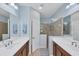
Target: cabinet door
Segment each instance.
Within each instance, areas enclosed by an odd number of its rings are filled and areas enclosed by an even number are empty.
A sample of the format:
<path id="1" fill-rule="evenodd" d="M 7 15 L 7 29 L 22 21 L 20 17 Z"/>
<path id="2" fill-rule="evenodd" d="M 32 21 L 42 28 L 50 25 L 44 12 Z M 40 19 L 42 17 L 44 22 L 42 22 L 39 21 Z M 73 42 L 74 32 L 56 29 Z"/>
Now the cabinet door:
<path id="1" fill-rule="evenodd" d="M 29 52 L 29 40 L 26 44 L 26 56 L 28 56 Z"/>
<path id="2" fill-rule="evenodd" d="M 22 52 L 23 57 L 24 56 L 28 56 L 29 50 L 29 40 L 24 46 Z"/>
<path id="3" fill-rule="evenodd" d="M 62 56 L 62 53 L 61 52 L 57 47 L 56 52 L 56 56 Z"/>
<path id="4" fill-rule="evenodd" d="M 53 43 L 53 55 L 56 56 L 72 56 L 62 48 L 57 44 L 54 42 Z"/>
<path id="5" fill-rule="evenodd" d="M 16 56 L 23 56 L 22 52 L 21 52 Z"/>
<path id="6" fill-rule="evenodd" d="M 53 41 L 53 55 L 56 56 L 56 45 Z"/>
<path id="7" fill-rule="evenodd" d="M 70 54 L 63 50 L 62 52 L 62 56 L 72 56 Z"/>
<path id="8" fill-rule="evenodd" d="M 15 55 L 13 56 L 28 56 L 29 50 L 29 40 L 27 43 L 22 46 L 24 47 L 21 47 L 21 49 L 17 51 Z"/>
<path id="9" fill-rule="evenodd" d="M 25 47 L 22 52 L 23 56 L 26 56 L 26 47 Z"/>
<path id="10" fill-rule="evenodd" d="M 22 56 L 22 54 L 23 56 L 22 51 L 19 51 L 13 56 Z"/>

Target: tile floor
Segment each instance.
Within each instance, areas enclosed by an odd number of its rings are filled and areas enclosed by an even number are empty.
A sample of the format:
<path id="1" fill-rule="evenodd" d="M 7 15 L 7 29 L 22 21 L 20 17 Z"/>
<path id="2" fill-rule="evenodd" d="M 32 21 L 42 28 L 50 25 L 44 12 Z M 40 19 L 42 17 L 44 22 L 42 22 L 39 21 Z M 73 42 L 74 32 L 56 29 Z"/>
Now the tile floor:
<path id="1" fill-rule="evenodd" d="M 48 49 L 46 48 L 42 48 L 38 49 L 31 54 L 30 56 L 49 56 L 48 51 Z"/>

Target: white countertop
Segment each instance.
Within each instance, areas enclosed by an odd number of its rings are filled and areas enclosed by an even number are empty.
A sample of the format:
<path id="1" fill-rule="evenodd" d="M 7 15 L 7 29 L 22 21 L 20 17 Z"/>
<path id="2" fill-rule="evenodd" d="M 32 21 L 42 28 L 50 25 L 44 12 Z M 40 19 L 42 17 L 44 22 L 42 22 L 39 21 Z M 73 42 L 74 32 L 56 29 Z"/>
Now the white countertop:
<path id="1" fill-rule="evenodd" d="M 52 36 L 52 40 L 56 43 L 66 51 L 71 55 L 74 56 L 79 56 L 79 48 L 72 46 L 72 43 L 70 42 L 74 41 L 72 37 L 69 37 L 65 36 L 67 37 L 63 36 Z"/>
<path id="2" fill-rule="evenodd" d="M 16 38 L 11 38 L 14 42 L 15 43 L 11 46 L 10 47 L 0 46 L 0 56 L 13 56 L 25 43 L 30 39 L 27 37 L 20 37 Z M 2 43 L 1 41 L 0 44 Z"/>

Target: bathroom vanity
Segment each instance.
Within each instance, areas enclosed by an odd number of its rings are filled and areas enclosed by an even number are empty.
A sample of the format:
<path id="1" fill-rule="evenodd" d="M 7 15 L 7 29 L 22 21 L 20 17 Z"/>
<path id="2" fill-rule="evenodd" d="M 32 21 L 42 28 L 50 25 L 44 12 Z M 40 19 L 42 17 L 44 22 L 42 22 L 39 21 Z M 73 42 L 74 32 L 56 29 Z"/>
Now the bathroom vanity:
<path id="1" fill-rule="evenodd" d="M 79 49 L 79 41 L 72 40 L 74 39 L 72 37 L 64 36 L 54 36 L 52 37 L 53 43 L 52 41 L 53 45 L 53 55 L 56 56 L 79 56 L 79 51 L 78 53 Z M 75 47 L 75 43 L 74 45 L 71 43 L 76 42 L 77 45 Z"/>
<path id="2" fill-rule="evenodd" d="M 12 44 L 8 46 L 7 44 L 7 48 L 1 41 L 0 44 L 1 44 L 0 47 L 0 56 L 28 56 L 29 50 L 29 38 L 27 37 L 13 37 L 12 39 L 11 37 Z M 10 39 L 9 38 L 9 40 L 10 40 Z"/>

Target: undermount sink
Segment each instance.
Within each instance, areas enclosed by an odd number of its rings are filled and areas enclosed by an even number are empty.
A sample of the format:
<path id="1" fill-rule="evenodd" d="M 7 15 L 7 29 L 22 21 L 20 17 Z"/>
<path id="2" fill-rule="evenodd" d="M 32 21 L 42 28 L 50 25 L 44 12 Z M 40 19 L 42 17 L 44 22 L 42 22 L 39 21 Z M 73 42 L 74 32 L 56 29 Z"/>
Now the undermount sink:
<path id="1" fill-rule="evenodd" d="M 72 42 L 71 41 L 71 45 L 77 48 L 79 48 L 79 42 L 74 42 L 76 41 Z"/>
<path id="2" fill-rule="evenodd" d="M 79 41 L 77 41 L 72 39 L 66 38 L 68 39 L 64 40 L 62 38 L 61 43 L 62 43 L 67 45 L 68 47 L 68 45 L 76 48 L 79 48 Z"/>
<path id="3" fill-rule="evenodd" d="M 8 47 L 12 45 L 12 41 L 8 39 L 6 40 L 1 41 L 3 42 L 4 47 Z"/>
<path id="4" fill-rule="evenodd" d="M 71 43 L 67 43 L 70 45 L 76 48 L 79 48 L 79 41 L 78 41 L 71 39 L 68 41 Z"/>
<path id="5" fill-rule="evenodd" d="M 15 40 L 9 39 L 6 40 L 4 40 L 2 41 L 3 47 L 10 48 L 16 45 L 17 44 L 19 43 Z"/>

